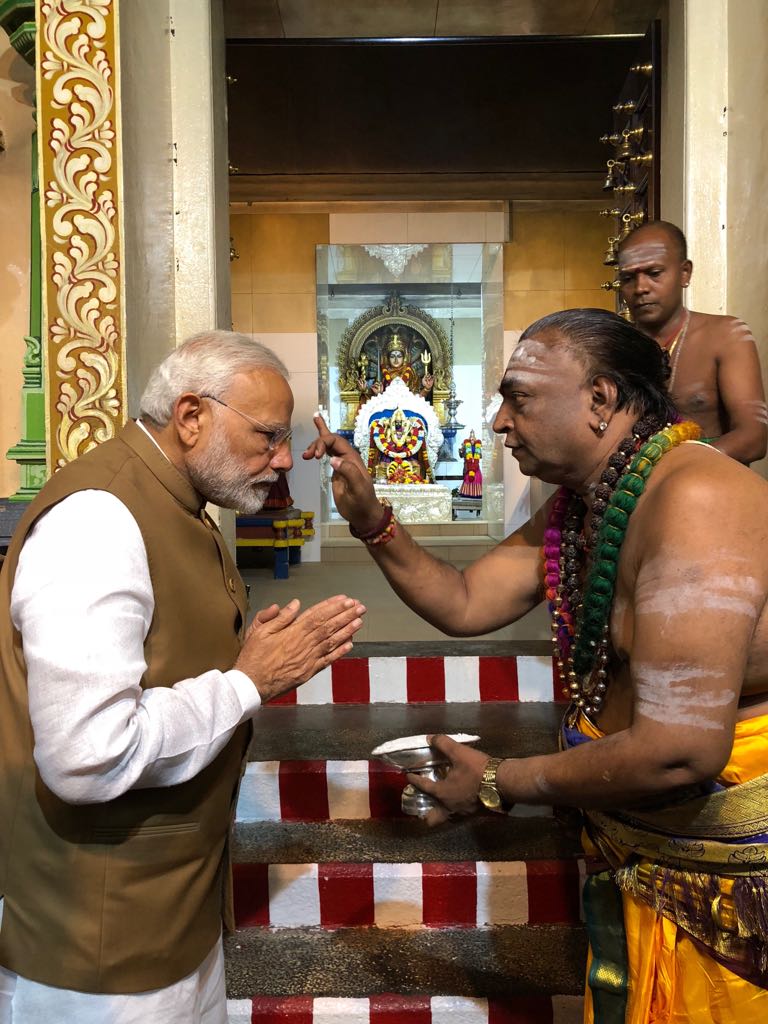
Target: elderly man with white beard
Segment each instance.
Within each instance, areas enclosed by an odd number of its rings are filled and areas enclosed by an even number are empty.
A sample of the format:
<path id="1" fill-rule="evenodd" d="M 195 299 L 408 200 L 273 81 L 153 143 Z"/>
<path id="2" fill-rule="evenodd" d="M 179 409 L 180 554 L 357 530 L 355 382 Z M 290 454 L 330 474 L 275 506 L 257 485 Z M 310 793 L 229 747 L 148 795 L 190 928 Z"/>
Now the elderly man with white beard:
<path id="1" fill-rule="evenodd" d="M 293 400 L 284 365 L 270 350 L 244 335 L 215 331 L 188 339 L 156 369 L 142 397 L 140 418 L 54 475 L 21 519 L 0 576 L 0 1022 L 75 1021 L 79 1024 L 226 1023 L 221 931 L 232 924 L 228 844 L 231 819 L 255 715 L 262 704 L 305 681 L 350 650 L 365 608 L 341 594 L 300 613 L 298 600 L 261 610 L 246 633 L 246 590 L 205 504 L 210 502 L 252 513 L 260 510 L 272 481 L 292 467 L 290 443 Z"/>

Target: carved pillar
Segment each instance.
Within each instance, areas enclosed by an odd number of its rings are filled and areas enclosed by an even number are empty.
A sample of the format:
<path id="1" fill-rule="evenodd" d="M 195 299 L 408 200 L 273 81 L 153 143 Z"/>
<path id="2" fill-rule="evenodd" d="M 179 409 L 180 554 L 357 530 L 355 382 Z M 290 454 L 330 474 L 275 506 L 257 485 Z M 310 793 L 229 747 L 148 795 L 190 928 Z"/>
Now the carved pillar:
<path id="1" fill-rule="evenodd" d="M 45 408 L 43 382 L 41 338 L 41 276 L 37 132 L 32 137 L 30 216 L 30 264 L 29 333 L 25 338 L 26 348 L 22 372 L 22 431 L 20 441 L 7 451 L 6 457 L 18 463 L 20 472 L 20 487 L 9 501 L 22 502 L 31 500 L 43 485 L 46 475 Z M 29 63 L 34 66 L 35 58 L 35 0 L 3 0 L 0 4 L 0 24 L 8 33 L 12 46 Z"/>
<path id="2" fill-rule="evenodd" d="M 49 468 L 51 472 L 115 434 L 125 418 L 125 399 L 121 217 L 120 145 L 117 0 L 38 0 L 37 90 L 39 115 L 40 175 L 44 200 L 42 226 L 44 364 Z"/>

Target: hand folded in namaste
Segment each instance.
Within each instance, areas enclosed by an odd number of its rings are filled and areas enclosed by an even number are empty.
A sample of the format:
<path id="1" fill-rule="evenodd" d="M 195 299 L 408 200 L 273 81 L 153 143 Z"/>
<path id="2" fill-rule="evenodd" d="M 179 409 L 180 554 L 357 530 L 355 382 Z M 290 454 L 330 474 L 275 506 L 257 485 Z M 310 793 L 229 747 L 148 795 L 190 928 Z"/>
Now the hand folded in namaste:
<path id="1" fill-rule="evenodd" d="M 312 677 L 319 671 L 349 652 L 352 648 L 351 638 L 361 627 L 366 608 L 357 601 L 341 594 L 318 603 L 299 615 L 300 603 L 296 598 L 282 608 L 275 604 L 258 612 L 248 631 L 239 656 L 234 666 L 252 679 L 264 703 L 289 691 Z"/>

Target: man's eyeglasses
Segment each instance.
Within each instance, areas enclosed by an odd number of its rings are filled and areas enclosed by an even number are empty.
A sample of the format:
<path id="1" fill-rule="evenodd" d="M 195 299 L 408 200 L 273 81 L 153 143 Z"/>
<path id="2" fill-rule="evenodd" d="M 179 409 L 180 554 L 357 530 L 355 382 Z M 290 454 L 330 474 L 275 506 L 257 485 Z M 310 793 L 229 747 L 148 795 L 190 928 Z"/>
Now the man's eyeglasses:
<path id="1" fill-rule="evenodd" d="M 205 393 L 199 397 L 209 399 L 239 415 L 254 426 L 258 432 L 266 435 L 268 451 L 274 452 L 284 445 L 290 442 L 292 435 L 292 429 L 285 427 L 271 429 L 266 425 L 213 395 Z"/>

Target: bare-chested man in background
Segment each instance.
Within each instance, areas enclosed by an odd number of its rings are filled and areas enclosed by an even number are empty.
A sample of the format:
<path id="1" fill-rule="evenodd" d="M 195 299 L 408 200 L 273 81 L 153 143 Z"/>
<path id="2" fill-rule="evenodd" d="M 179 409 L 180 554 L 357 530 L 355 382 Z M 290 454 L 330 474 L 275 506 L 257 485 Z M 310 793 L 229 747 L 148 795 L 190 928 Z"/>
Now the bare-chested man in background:
<path id="1" fill-rule="evenodd" d="M 635 324 L 668 351 L 671 363 L 670 395 L 681 414 L 701 425 L 704 437 L 725 453 L 747 465 L 765 456 L 768 431 L 768 417 L 756 344 L 748 326 L 736 317 L 706 314 L 686 309 L 683 304 L 683 292 L 690 280 L 694 264 L 688 259 L 685 236 L 676 226 L 664 221 L 655 221 L 641 226 L 626 238 L 619 248 L 618 269 L 621 293 L 630 308 Z"/>

